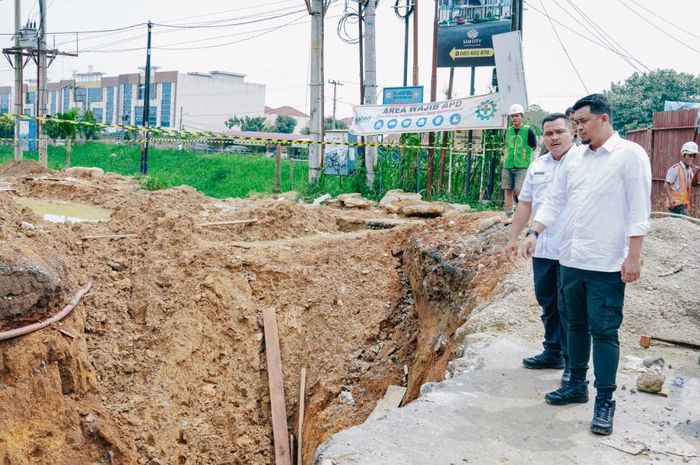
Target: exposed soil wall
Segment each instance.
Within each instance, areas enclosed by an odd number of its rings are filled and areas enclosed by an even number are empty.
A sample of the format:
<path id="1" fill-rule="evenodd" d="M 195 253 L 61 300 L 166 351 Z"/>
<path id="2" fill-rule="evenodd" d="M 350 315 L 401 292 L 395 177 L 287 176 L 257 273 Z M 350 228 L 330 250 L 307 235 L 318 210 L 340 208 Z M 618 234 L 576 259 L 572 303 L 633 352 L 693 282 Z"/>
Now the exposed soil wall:
<path id="1" fill-rule="evenodd" d="M 0 178 L 16 191 L 1 193 L 0 244 L 8 245 L 31 264 L 51 260 L 61 272 L 42 312 L 53 314 L 78 287 L 91 280 L 93 288 L 74 312 L 60 324 L 22 338 L 0 343 L 0 403 L 10 406 L 0 410 L 0 461 L 3 465 L 99 463 L 128 464 L 268 464 L 273 461 L 272 434 L 261 310 L 267 306 L 276 308 L 281 344 L 288 422 L 296 437 L 300 368 L 307 368 L 306 415 L 303 438 L 305 463 L 309 464 L 316 446 L 333 433 L 364 421 L 390 384 L 408 384 L 408 399 L 416 397 L 423 382 L 442 378 L 451 351 L 454 331 L 477 301 L 487 295 L 506 271 L 498 257 L 504 238 L 501 230 L 474 237 L 475 215 L 412 223 L 387 230 L 347 232 L 348 217 L 365 218 L 382 212 L 357 213 L 326 207 L 311 207 L 280 200 L 239 200 L 213 201 L 187 187 L 148 193 L 132 181 L 115 175 L 67 177 L 60 173 L 42 171 L 30 163 L 9 164 L 0 168 Z M 49 224 L 13 202 L 15 195 L 85 202 L 113 210 L 110 220 L 101 223 Z M 207 227 L 202 223 L 256 218 L 256 223 Z M 86 236 L 134 234 L 121 240 L 90 239 Z M 339 399 L 342 391 L 350 391 L 355 404 Z"/>

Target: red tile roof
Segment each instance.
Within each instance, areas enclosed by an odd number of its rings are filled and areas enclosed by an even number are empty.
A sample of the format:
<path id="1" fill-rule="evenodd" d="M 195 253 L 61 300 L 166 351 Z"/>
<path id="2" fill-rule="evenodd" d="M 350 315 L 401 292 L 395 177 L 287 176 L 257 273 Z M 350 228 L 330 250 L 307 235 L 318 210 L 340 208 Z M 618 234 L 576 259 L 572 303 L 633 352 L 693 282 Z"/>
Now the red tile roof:
<path id="1" fill-rule="evenodd" d="M 265 109 L 265 114 L 272 114 L 289 116 L 294 117 L 300 117 L 304 118 L 309 116 L 302 112 L 290 106 L 282 106 L 274 109 L 266 106 Z"/>

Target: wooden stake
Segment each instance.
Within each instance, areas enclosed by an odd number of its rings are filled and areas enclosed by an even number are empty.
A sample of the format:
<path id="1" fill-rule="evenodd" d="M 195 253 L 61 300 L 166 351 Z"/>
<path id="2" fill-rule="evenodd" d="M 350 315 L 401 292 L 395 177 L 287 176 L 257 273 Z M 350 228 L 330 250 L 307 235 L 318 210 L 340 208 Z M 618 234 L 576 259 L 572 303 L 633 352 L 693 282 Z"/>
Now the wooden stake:
<path id="1" fill-rule="evenodd" d="M 299 408 L 298 423 L 297 446 L 297 465 L 303 465 L 302 449 L 303 441 L 303 428 L 305 409 L 305 395 L 306 373 L 306 368 L 301 368 L 301 376 L 299 396 Z"/>
<path id="2" fill-rule="evenodd" d="M 202 223 L 198 225 L 202 227 L 223 226 L 235 225 L 246 224 L 251 224 L 256 223 L 260 220 L 256 219 L 248 219 L 244 220 L 236 220 L 228 221 L 214 222 Z"/>
<path id="3" fill-rule="evenodd" d="M 131 238 L 138 237 L 138 235 L 136 234 L 122 234 L 120 235 L 103 235 L 85 236 L 81 239 L 86 240 L 105 239 L 114 240 L 118 240 L 127 238 Z"/>
<path id="4" fill-rule="evenodd" d="M 275 309 L 268 307 L 263 310 L 263 315 L 265 339 L 265 345 L 270 394 L 273 429 L 273 435 L 276 465 L 291 465 L 291 458 L 289 446 L 289 438 L 284 393 L 282 366 Z"/>

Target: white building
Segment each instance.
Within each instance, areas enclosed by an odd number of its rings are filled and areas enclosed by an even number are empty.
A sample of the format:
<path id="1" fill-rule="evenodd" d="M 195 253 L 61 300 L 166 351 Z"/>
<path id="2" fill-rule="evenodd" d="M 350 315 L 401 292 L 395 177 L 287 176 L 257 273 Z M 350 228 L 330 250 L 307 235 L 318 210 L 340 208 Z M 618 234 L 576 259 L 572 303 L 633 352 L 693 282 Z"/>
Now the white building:
<path id="1" fill-rule="evenodd" d="M 156 72 L 151 75 L 149 115 L 149 126 L 189 130 L 223 131 L 227 129 L 224 122 L 234 116 L 265 116 L 265 85 L 245 82 L 245 75 L 220 71 L 212 71 L 208 73 L 180 73 L 176 71 Z M 99 122 L 110 124 L 142 125 L 143 121 L 145 78 L 144 72 L 107 77 L 91 69 L 85 73 L 74 73 L 73 79 L 47 84 L 47 114 L 63 113 L 77 107 L 81 112 L 91 109 Z M 35 115 L 36 83 L 30 81 L 24 88 L 24 114 Z M 0 114 L 13 112 L 13 93 L 11 87 L 0 87 Z"/>

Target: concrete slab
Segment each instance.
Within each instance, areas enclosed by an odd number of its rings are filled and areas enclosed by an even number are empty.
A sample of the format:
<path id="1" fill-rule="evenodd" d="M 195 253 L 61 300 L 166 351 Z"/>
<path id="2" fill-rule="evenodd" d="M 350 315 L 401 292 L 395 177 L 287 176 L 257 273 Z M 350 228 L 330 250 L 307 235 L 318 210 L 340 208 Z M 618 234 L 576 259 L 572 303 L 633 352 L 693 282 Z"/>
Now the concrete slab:
<path id="1" fill-rule="evenodd" d="M 670 366 L 667 382 L 668 398 L 632 391 L 638 373 L 624 369 L 623 363 L 618 377 L 617 408 L 614 434 L 605 438 L 589 433 L 594 391 L 591 387 L 591 399 L 588 403 L 561 407 L 547 406 L 542 396 L 557 386 L 561 372 L 550 370 L 527 370 L 521 367 L 521 358 L 536 353 L 537 347 L 511 336 L 489 336 L 484 334 L 468 336 L 466 356 L 454 365 L 467 370 L 444 382 L 426 386 L 422 397 L 403 408 L 391 410 L 383 419 L 373 420 L 334 435 L 316 451 L 315 465 L 335 465 L 358 464 L 366 465 L 549 464 L 700 464 L 700 368 L 695 351 L 666 347 L 655 347 L 653 355 L 661 355 Z M 685 384 L 682 388 L 668 387 L 674 376 L 683 376 Z"/>

